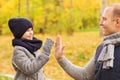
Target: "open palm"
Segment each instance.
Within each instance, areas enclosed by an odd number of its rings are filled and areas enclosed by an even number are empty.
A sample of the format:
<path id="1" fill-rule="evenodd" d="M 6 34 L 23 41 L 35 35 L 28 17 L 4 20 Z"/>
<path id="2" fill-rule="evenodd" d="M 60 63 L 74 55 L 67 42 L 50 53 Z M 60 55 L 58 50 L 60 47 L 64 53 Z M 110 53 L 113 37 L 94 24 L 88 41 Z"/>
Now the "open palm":
<path id="1" fill-rule="evenodd" d="M 55 56 L 57 60 L 61 59 L 63 55 L 63 51 L 64 47 L 62 45 L 62 40 L 59 35 L 58 37 L 57 35 L 55 46 Z"/>

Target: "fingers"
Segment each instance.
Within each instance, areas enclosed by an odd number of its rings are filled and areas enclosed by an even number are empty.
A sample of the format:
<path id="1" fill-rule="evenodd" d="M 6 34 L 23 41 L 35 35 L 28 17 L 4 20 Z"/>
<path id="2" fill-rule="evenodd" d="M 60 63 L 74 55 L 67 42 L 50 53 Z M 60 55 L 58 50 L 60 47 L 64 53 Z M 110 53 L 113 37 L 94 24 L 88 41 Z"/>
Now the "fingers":
<path id="1" fill-rule="evenodd" d="M 62 44 L 62 40 L 61 40 L 60 36 L 57 36 L 55 44 L 55 47 L 60 46 Z"/>
<path id="2" fill-rule="evenodd" d="M 62 46 L 62 40 L 60 36 L 58 36 L 56 37 L 55 48 L 55 57 L 57 60 L 61 59 L 63 55 L 63 51 L 65 46 Z"/>

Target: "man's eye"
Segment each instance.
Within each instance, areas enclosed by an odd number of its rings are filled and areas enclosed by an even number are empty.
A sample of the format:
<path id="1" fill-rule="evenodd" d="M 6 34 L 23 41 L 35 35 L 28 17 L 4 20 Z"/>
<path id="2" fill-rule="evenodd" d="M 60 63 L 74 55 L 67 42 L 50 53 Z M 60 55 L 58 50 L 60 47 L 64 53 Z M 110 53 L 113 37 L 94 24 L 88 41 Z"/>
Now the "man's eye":
<path id="1" fill-rule="evenodd" d="M 103 18 L 103 20 L 106 20 L 106 18 Z"/>

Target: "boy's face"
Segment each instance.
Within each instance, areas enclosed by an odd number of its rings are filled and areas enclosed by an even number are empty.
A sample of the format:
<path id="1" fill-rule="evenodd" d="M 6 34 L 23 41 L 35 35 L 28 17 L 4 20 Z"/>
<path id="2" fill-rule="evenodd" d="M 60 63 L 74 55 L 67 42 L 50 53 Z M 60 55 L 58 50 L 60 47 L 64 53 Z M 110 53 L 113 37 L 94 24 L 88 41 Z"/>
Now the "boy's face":
<path id="1" fill-rule="evenodd" d="M 22 39 L 26 39 L 31 40 L 33 39 L 33 33 L 34 35 L 33 30 L 32 28 L 28 28 L 26 32 L 23 34 Z"/>

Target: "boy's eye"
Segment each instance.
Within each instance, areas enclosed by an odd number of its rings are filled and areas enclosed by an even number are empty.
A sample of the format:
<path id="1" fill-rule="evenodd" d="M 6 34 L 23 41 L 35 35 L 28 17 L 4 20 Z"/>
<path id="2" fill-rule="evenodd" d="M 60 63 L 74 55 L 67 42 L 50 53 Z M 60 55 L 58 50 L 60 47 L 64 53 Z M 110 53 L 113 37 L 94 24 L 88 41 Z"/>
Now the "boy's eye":
<path id="1" fill-rule="evenodd" d="M 26 30 L 29 31 L 31 30 Z"/>
<path id="2" fill-rule="evenodd" d="M 26 31 L 33 31 L 33 29 L 31 28 Z"/>

